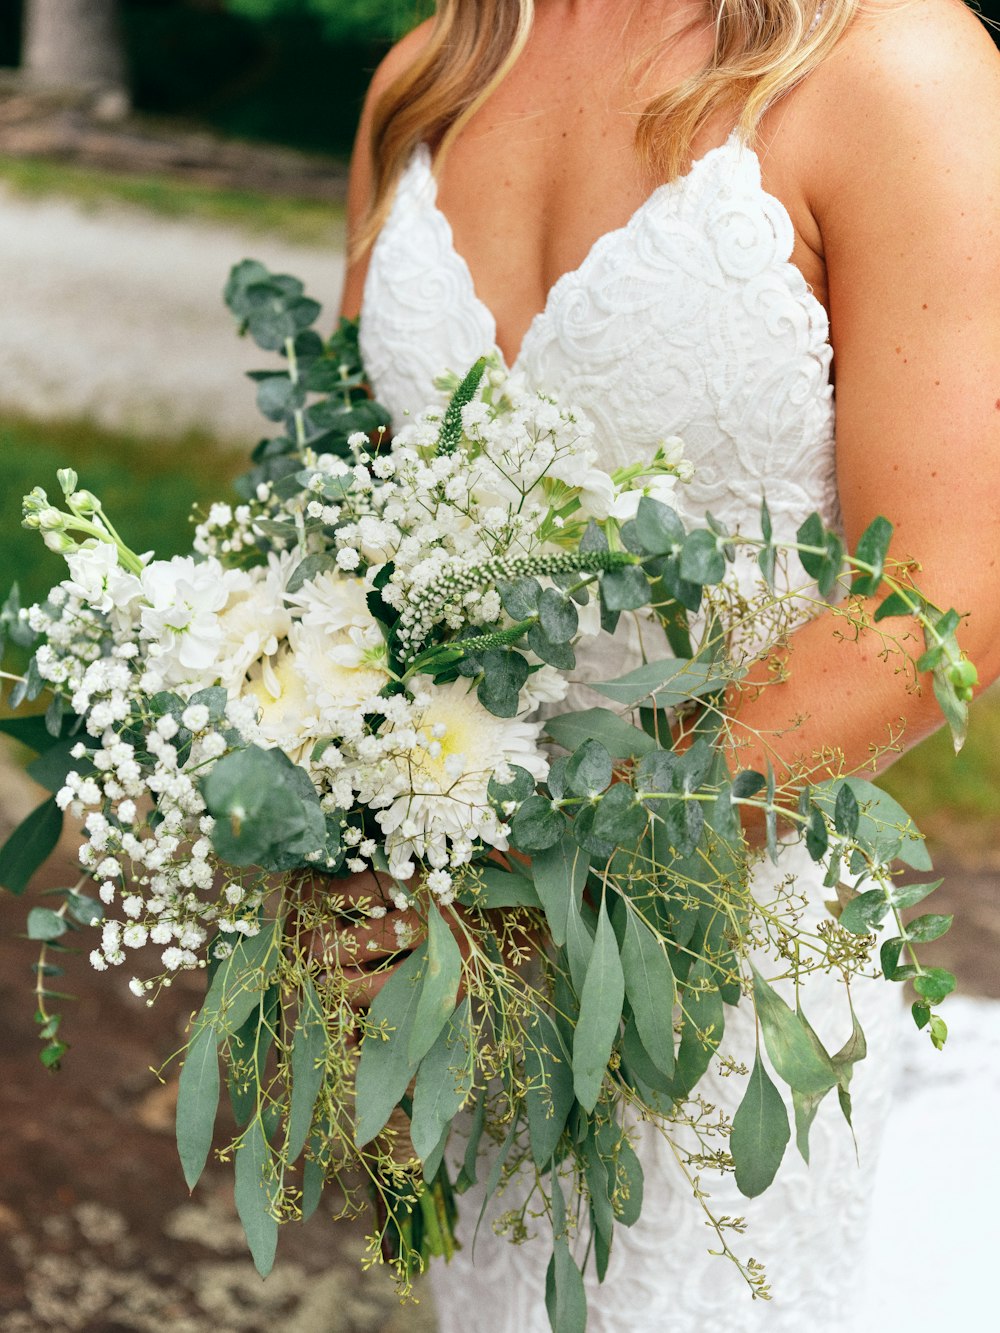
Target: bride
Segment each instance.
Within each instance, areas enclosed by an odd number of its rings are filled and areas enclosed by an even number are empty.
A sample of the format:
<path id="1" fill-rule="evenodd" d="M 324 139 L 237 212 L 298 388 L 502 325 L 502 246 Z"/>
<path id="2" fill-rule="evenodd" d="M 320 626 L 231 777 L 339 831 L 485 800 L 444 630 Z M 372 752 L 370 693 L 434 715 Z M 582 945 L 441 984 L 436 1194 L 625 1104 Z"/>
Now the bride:
<path id="1" fill-rule="evenodd" d="M 1000 140 L 1000 60 L 977 20 L 956 0 L 440 0 L 437 16 L 401 41 L 374 75 L 350 179 L 352 253 L 343 313 L 362 316 L 361 343 L 374 392 L 397 423 L 431 399 L 433 378 L 496 348 L 510 369 L 587 411 L 597 424 L 605 468 L 648 456 L 663 437 L 679 434 L 697 472 L 683 499 L 685 516 L 753 526 L 762 493 L 785 534 L 816 508 L 853 542 L 878 513 L 895 523 L 894 553 L 920 562 L 923 591 L 968 613 L 961 639 L 985 683 L 1000 675 Z M 771 1191 L 749 1204 L 728 1180 L 703 1180 L 716 1212 L 748 1217 L 747 1251 L 767 1263 L 772 1301 L 752 1301 L 736 1267 L 707 1255 L 711 1238 L 685 1179 L 654 1136 L 637 1131 L 647 1179 L 641 1222 L 619 1236 L 604 1285 L 587 1275 L 591 1333 L 859 1329 L 847 1293 L 861 1289 L 866 1205 L 887 1099 L 898 999 L 882 981 L 857 985 L 856 1006 L 880 1065 L 857 1073 L 854 1120 L 861 1160 L 836 1109 L 825 1105 L 814 1128 L 811 1167 L 789 1153 Z M 768 735 L 775 762 L 857 771 L 918 740 L 939 721 L 930 689 L 915 694 L 873 635 L 845 645 L 835 616 L 825 612 L 800 625 L 783 648 L 779 682 L 743 694 L 738 717 L 750 736 Z M 432 1282 L 442 1330 L 493 1333 L 545 1331 L 545 1245 L 512 1245 L 487 1225 Z M 810 978 L 805 1007 L 824 1041 L 843 1044 L 844 1003 L 838 985 Z M 726 1054 L 752 1059 L 752 1015 L 743 1004 L 727 1024 Z M 789 861 L 819 916 L 824 894 L 814 867 Z M 717 1073 L 707 1095 L 731 1113 L 741 1089 Z M 774 661 L 762 659 L 750 675 L 774 682 Z M 749 739 L 739 764 L 764 762 Z M 754 886 L 774 886 L 761 868 Z"/>

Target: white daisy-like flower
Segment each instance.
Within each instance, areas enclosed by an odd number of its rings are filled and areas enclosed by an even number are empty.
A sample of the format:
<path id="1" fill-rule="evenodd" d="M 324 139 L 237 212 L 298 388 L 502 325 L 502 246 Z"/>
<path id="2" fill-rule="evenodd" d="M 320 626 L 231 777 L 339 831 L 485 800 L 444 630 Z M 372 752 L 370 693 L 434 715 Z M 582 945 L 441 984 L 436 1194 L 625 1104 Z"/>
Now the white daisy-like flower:
<path id="1" fill-rule="evenodd" d="M 427 857 L 432 849 L 444 851 L 449 840 L 479 839 L 504 851 L 507 845 L 506 832 L 489 802 L 487 785 L 502 764 L 518 764 L 540 781 L 548 773 L 548 761 L 537 744 L 541 726 L 518 719 L 499 718 L 485 710 L 464 679 L 427 689 L 428 700 L 417 721 L 417 743 L 389 757 L 380 767 L 387 783 L 394 784 L 398 793 L 387 808 L 375 816 L 386 836 L 390 870 L 401 878 L 402 865 L 413 856 Z"/>

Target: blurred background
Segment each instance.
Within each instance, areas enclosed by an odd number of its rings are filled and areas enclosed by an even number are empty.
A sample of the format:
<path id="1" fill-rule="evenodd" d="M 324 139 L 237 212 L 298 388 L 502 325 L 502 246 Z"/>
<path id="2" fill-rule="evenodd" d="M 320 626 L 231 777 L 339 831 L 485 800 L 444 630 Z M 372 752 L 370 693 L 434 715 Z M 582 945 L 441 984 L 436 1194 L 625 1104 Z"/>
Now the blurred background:
<path id="1" fill-rule="evenodd" d="M 240 341 L 220 295 L 230 265 L 249 256 L 302 278 L 333 324 L 342 279 L 345 172 L 360 103 L 371 72 L 390 42 L 430 8 L 429 0 L 3 0 L 0 10 L 0 601 L 16 570 L 25 603 L 40 597 L 60 576 L 59 563 L 19 526 L 20 496 L 34 485 L 53 486 L 56 468 L 72 464 L 115 516 L 135 549 L 171 554 L 189 545 L 191 507 L 221 496 L 263 428 L 244 372 L 262 360 Z M 91 972 L 83 954 L 64 957 L 70 1051 L 56 1076 L 39 1065 L 31 993 L 34 946 L 22 938 L 25 904 L 0 891 L 0 1329 L 7 1333 L 35 1330 L 338 1333 L 432 1328 L 426 1304 L 400 1310 L 384 1273 L 360 1274 L 361 1232 L 318 1216 L 305 1228 L 286 1227 L 274 1276 L 262 1285 L 246 1258 L 224 1168 L 215 1166 L 189 1200 L 172 1145 L 175 1067 L 153 1075 L 180 1045 L 186 1019 L 200 1004 L 193 977 L 142 1013 L 123 984 Z M 935 946 L 935 962 L 955 970 L 965 997 L 1000 997 L 1000 699 L 995 691 L 975 706 L 969 742 L 958 760 L 941 733 L 905 757 L 885 781 L 929 835 L 938 872 L 947 877 L 934 910 L 960 912 L 955 929 Z M 932 1065 L 914 1045 L 905 1070 L 907 1126 L 926 1146 L 921 1164 L 889 1149 L 882 1219 L 930 1212 L 966 1152 L 962 1135 L 993 1136 L 977 1171 L 996 1199 L 998 1106 L 966 1105 L 967 1123 L 957 1126 L 955 1088 L 984 1059 L 1000 1057 L 1000 1018 L 991 1052 L 963 1048 L 957 1016 L 954 1048 Z M 15 746 L 0 747 L 0 842 L 39 799 Z M 904 1327 L 894 1294 L 927 1254 L 882 1240 L 881 1333 Z M 986 1270 L 989 1230 L 973 1208 L 934 1252 L 960 1264 L 959 1240 Z M 69 837 L 28 896 L 68 883 L 74 847 Z M 957 1328 L 955 1299 L 946 1282 L 943 1311 Z"/>

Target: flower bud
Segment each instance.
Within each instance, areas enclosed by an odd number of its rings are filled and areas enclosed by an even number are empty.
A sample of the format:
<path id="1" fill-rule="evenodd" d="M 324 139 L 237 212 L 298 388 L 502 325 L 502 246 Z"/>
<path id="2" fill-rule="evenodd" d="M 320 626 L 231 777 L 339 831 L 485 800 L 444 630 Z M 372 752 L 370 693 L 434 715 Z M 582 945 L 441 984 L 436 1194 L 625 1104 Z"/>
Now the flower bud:
<path id="1" fill-rule="evenodd" d="M 979 679 L 977 670 L 973 663 L 967 659 L 963 658 L 958 662 L 951 665 L 948 670 L 948 679 L 957 691 L 971 688 L 977 684 Z"/>
<path id="2" fill-rule="evenodd" d="M 51 531 L 60 531 L 64 528 L 65 518 L 61 511 L 51 506 L 36 514 L 37 526 L 46 532 Z"/>
<path id="3" fill-rule="evenodd" d="M 78 481 L 78 474 L 74 469 L 69 468 L 57 470 L 57 478 L 64 494 L 68 498 L 76 488 Z"/>
<path id="4" fill-rule="evenodd" d="M 44 541 L 47 548 L 57 554 L 66 555 L 72 553 L 78 549 L 78 544 L 71 537 L 59 530 L 49 530 L 44 533 Z"/>
<path id="5" fill-rule="evenodd" d="M 92 514 L 100 509 L 100 504 L 96 497 L 88 490 L 76 490 L 69 497 L 69 502 L 79 514 Z"/>

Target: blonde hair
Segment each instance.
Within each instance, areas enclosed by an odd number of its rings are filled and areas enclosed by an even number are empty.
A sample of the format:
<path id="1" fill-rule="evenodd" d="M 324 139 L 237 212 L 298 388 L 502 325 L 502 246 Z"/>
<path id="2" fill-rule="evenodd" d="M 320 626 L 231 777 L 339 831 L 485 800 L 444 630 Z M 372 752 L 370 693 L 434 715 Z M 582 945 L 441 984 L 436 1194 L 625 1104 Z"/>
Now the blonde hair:
<path id="1" fill-rule="evenodd" d="M 864 0 L 709 0 L 714 14 L 715 38 L 713 54 L 704 68 L 674 88 L 653 98 L 641 112 L 636 134 L 637 150 L 661 180 L 671 180 L 687 166 L 695 136 L 718 111 L 728 109 L 741 136 L 749 139 L 768 106 L 790 90 L 831 51 Z M 509 72 L 528 39 L 534 16 L 534 0 L 438 0 L 432 33 L 418 56 L 383 92 L 372 110 L 373 197 L 355 245 L 365 249 L 384 222 L 398 178 L 415 147 L 422 142 L 434 144 L 439 165 L 456 136 Z"/>

